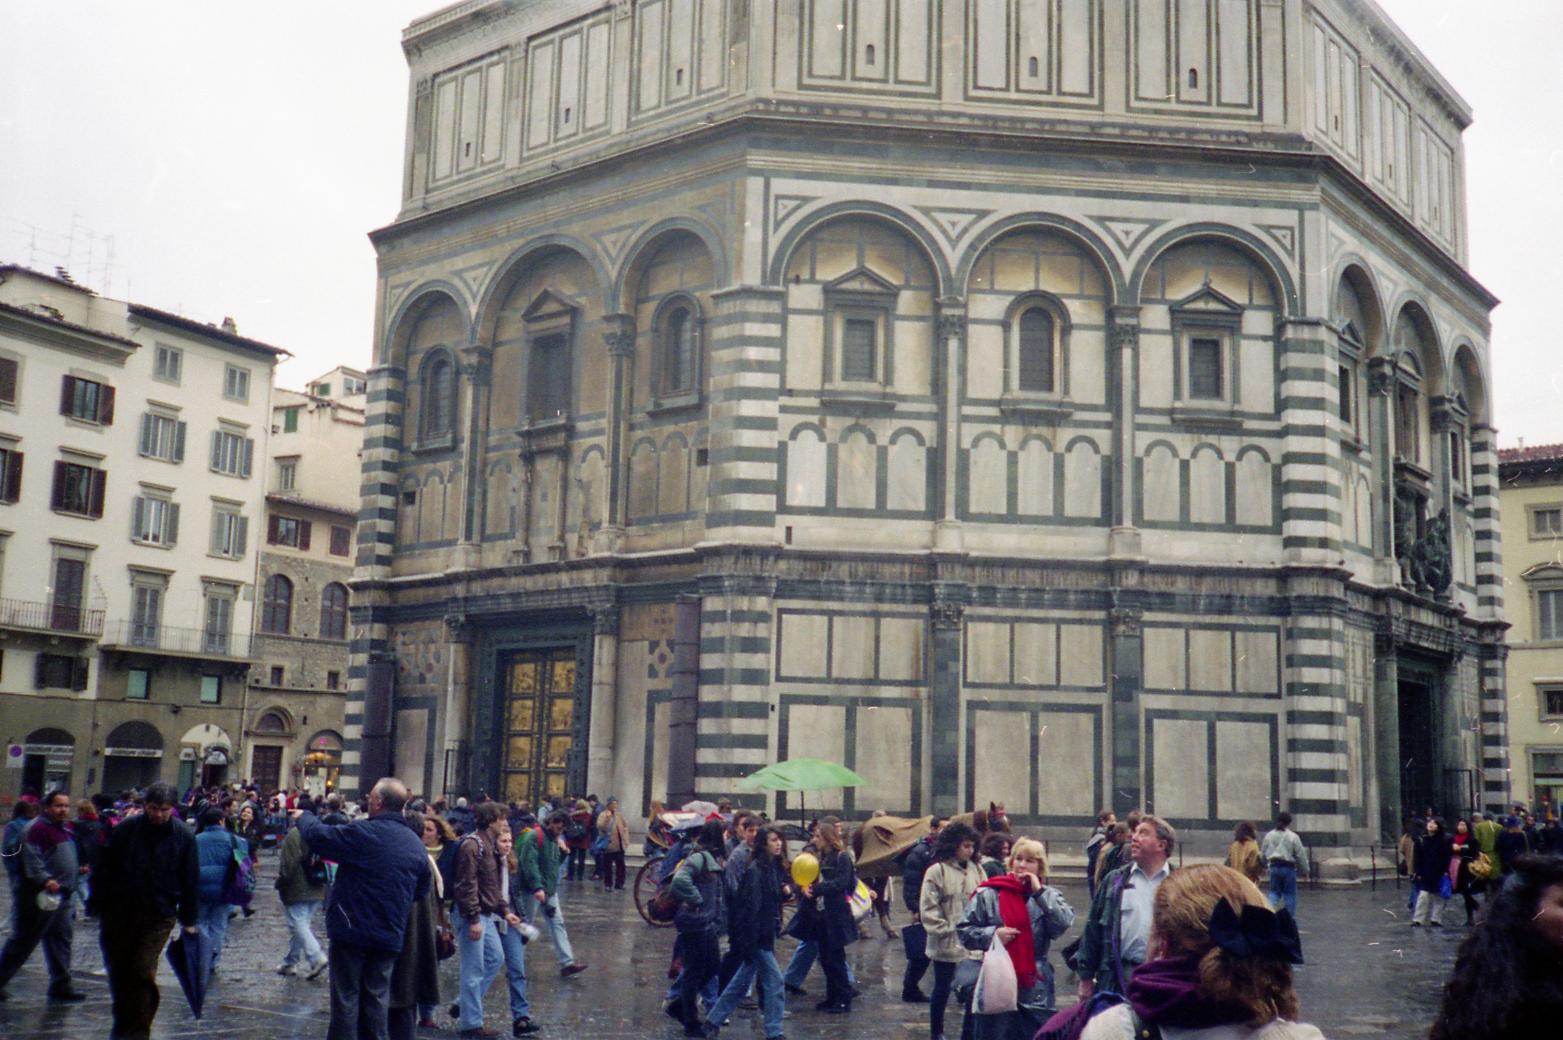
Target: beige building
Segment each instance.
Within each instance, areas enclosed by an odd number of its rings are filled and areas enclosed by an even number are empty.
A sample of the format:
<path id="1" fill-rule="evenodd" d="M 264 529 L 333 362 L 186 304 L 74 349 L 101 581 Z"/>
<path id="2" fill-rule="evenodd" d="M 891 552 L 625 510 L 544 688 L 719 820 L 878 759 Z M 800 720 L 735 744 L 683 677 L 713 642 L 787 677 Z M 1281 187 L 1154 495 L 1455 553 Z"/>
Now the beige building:
<path id="1" fill-rule="evenodd" d="M 279 389 L 274 393 L 267 481 L 265 538 L 260 558 L 258 611 L 244 775 L 268 790 L 299 786 L 320 794 L 337 786 L 341 762 L 343 717 L 349 665 L 349 584 L 353 573 L 352 549 L 358 506 L 357 483 L 364 424 L 365 376 L 361 371 L 339 367 L 309 382 L 307 392 Z"/>
<path id="2" fill-rule="evenodd" d="M 1502 633 L 1487 291 L 1465 270 L 1464 101 L 1371 1 L 752 3 L 467 0 L 412 23 L 402 39 L 410 70 L 401 212 L 375 234 L 380 283 L 366 429 L 343 783 L 394 769 L 418 789 L 526 797 L 591 789 L 643 809 L 653 797 L 730 796 L 786 815 L 797 802 L 740 793 L 736 781 L 767 761 L 807 754 L 853 765 L 867 786 L 809 796 L 810 809 L 913 814 L 1002 800 L 1024 825 L 1078 826 L 1102 807 L 1152 806 L 1204 841 L 1288 807 L 1315 846 L 1345 848 L 1395 833 L 1405 805 L 1495 805 L 1506 800 Z"/>
<path id="3" fill-rule="evenodd" d="M 139 786 L 160 778 L 187 784 L 238 779 L 237 758 L 243 734 L 256 572 L 273 370 L 285 351 L 239 335 L 230 319 L 218 326 L 98 295 L 59 276 L 0 266 L 0 628 L 0 728 L 9 767 L 0 771 L 0 802 L 61 783 L 77 794 Z"/>
<path id="4" fill-rule="evenodd" d="M 1506 613 L 1510 623 L 1507 708 L 1512 789 L 1514 800 L 1526 803 L 1541 818 L 1558 818 L 1563 798 L 1563 445 L 1507 448 L 1499 452 L 1501 487 L 1499 501 L 1504 523 L 1503 575 L 1507 592 Z"/>

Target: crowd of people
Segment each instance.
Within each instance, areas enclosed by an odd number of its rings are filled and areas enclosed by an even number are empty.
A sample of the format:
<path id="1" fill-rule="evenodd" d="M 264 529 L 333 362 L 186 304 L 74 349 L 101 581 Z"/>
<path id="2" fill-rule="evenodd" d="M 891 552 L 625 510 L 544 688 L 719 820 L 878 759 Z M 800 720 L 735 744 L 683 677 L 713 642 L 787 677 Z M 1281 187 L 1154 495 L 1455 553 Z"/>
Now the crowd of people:
<path id="1" fill-rule="evenodd" d="M 1251 822 L 1237 826 L 1225 863 L 1173 869 L 1177 836 L 1172 824 L 1150 813 L 1101 814 L 1085 845 L 1089 905 L 1079 915 L 1050 879 L 1047 847 L 1035 837 L 1014 833 L 1001 805 L 951 820 L 938 817 L 894 859 L 893 881 L 880 866 L 861 880 L 853 852 L 865 839 L 829 815 L 812 823 L 802 850 L 791 856 L 787 833 L 759 815 L 724 803 L 673 828 L 656 804 L 646 827 L 646 854 L 659 860 L 652 912 L 675 926 L 665 1007 L 687 1036 L 716 1037 L 741 1006 L 756 1009 L 766 1040 L 783 1040 L 788 997 L 802 998 L 816 962 L 823 978 L 816 1010 L 849 1016 L 860 993 L 846 952 L 877 917 L 887 939 L 900 937 L 906 956 L 900 999 L 925 1006 L 931 1040 L 944 1040 L 953 1004 L 963 1040 L 1111 1040 L 1164 1035 L 1197 1040 L 1308 1040 L 1321 1034 L 1299 1018 L 1291 971 L 1303 958 L 1296 925 L 1297 879 L 1311 872 L 1307 847 L 1283 811 L 1262 838 Z M 527 995 L 526 946 L 547 936 L 564 979 L 585 971 L 569 939 L 560 896 L 564 886 L 598 883 L 607 894 L 624 891 L 631 829 L 616 799 L 574 798 L 505 805 L 484 797 L 427 803 L 385 777 L 361 801 L 280 791 L 266 800 L 252 787 L 176 790 L 169 784 L 76 802 L 64 790 L 18 801 L 0 842 L 11 890 L 9 937 L 0 953 L 0 1001 L 17 970 L 42 945 L 51 1002 L 81 1001 L 70 970 L 76 913 L 96 918 L 117 1038 L 148 1038 L 159 1003 L 157 962 L 175 929 L 205 944 L 214 976 L 231 926 L 254 913 L 262 848 L 276 848 L 274 886 L 288 930 L 277 974 L 307 981 L 329 975 L 329 1040 L 402 1040 L 439 1027 L 444 1012 L 464 1038 L 502 1035 L 485 1021 L 485 995 L 504 970 L 512 1037 L 539 1033 Z M 1411 924 L 1436 927 L 1453 895 L 1463 896 L 1469 925 L 1433 1038 L 1536 1036 L 1563 1008 L 1563 852 L 1556 823 L 1484 815 L 1447 825 L 1429 810 L 1409 822 L 1399 856 L 1412 883 Z M 1076 981 L 1077 1003 L 1059 1011 L 1052 952 L 1075 929 L 1058 953 Z M 442 993 L 439 961 L 455 957 L 460 971 L 456 991 Z M 895 882 L 911 921 L 897 931 L 889 918 Z M 999 1003 L 980 991 L 994 965 L 1002 967 Z M 797 940 L 785 967 L 776 956 L 783 934 Z M 327 945 L 314 931 L 323 907 Z"/>

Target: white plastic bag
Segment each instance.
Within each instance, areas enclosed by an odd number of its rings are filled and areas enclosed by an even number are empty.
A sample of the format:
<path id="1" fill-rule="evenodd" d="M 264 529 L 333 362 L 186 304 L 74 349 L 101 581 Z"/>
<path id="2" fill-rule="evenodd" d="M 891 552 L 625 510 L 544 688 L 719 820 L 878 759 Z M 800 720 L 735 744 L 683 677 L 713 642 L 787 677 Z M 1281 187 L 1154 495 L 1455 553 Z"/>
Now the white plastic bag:
<path id="1" fill-rule="evenodd" d="M 995 935 L 983 957 L 972 1001 L 972 1012 L 978 1014 L 990 1015 L 1016 1011 L 1018 1004 L 1018 981 L 1012 960 L 1004 943 Z"/>

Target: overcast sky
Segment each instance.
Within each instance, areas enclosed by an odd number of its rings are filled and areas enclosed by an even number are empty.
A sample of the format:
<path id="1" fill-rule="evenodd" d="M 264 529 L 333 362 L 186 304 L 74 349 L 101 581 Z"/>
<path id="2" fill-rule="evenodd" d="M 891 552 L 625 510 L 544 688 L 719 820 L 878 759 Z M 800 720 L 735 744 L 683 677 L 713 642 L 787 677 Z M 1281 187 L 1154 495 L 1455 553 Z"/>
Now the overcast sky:
<path id="1" fill-rule="evenodd" d="M 278 381 L 294 387 L 339 363 L 367 366 L 373 339 L 374 256 L 365 233 L 392 220 L 400 194 L 407 81 L 398 35 L 410 19 L 441 6 L 436 0 L 288 0 L 235 4 L 134 0 L 0 0 L 0 261 L 68 266 L 78 280 L 102 291 L 212 322 L 233 315 L 242 332 L 293 351 Z M 1472 271 L 1505 302 L 1494 312 L 1496 419 L 1502 444 L 1563 441 L 1563 360 L 1547 309 L 1558 293 L 1556 263 L 1548 260 L 1563 222 L 1563 82 L 1555 68 L 1563 24 L 1561 0 L 1378 0 L 1475 110 L 1475 125 L 1466 133 Z"/>

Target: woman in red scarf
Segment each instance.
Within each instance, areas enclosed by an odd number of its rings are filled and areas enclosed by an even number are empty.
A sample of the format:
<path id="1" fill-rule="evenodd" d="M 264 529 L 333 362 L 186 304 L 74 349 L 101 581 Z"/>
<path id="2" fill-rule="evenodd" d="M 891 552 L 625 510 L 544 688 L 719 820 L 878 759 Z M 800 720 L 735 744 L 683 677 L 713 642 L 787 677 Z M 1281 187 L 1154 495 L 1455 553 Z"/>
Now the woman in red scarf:
<path id="1" fill-rule="evenodd" d="M 1467 820 L 1462 818 L 1457 821 L 1454 833 L 1449 871 L 1452 892 L 1462 896 L 1466 915 L 1465 925 L 1473 925 L 1476 907 L 1474 880 L 1469 868 L 1479 852 L 1479 848 Z"/>
<path id="2" fill-rule="evenodd" d="M 1017 1010 L 997 1015 L 973 1015 L 974 1040 L 1029 1040 L 1055 1010 L 1053 970 L 1048 960 L 1049 945 L 1073 924 L 1075 914 L 1058 890 L 1046 885 L 1047 867 L 1043 846 L 1035 839 L 1019 838 L 1013 842 L 1008 863 L 1009 873 L 986 880 L 974 895 L 956 929 L 962 945 L 971 950 L 987 950 L 995 937 L 1001 941 L 1013 961 L 1017 977 Z"/>

